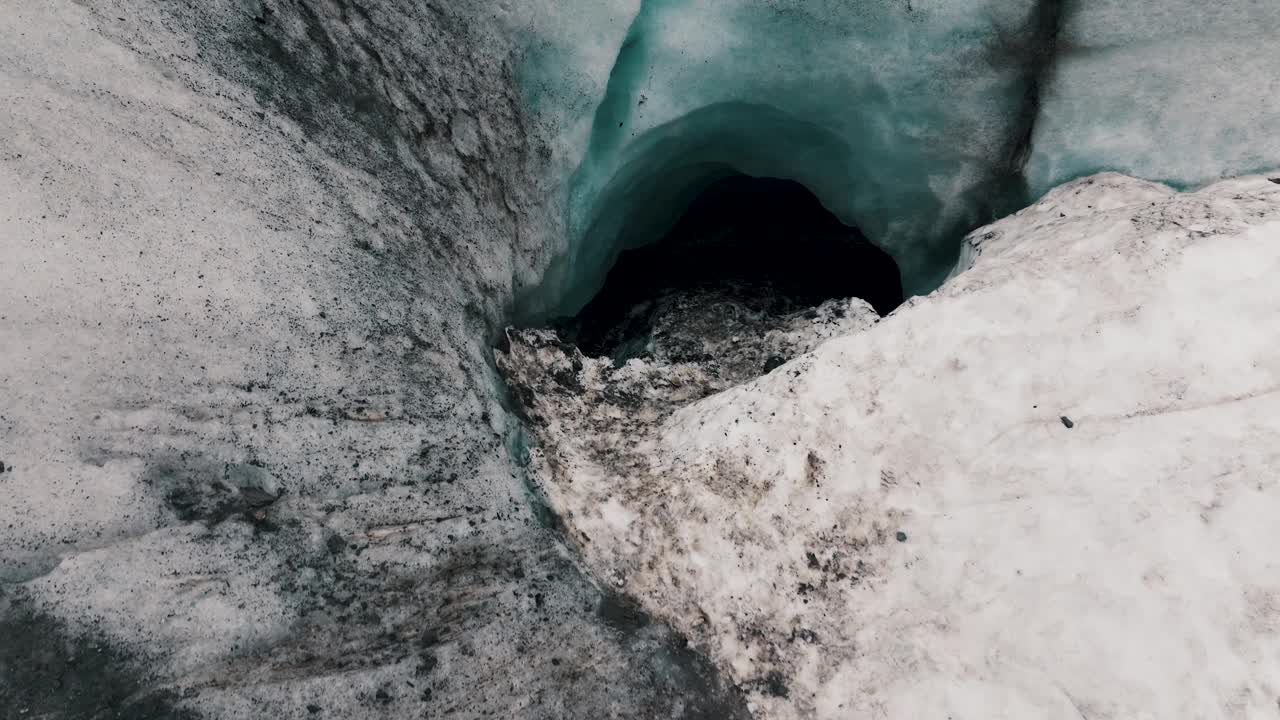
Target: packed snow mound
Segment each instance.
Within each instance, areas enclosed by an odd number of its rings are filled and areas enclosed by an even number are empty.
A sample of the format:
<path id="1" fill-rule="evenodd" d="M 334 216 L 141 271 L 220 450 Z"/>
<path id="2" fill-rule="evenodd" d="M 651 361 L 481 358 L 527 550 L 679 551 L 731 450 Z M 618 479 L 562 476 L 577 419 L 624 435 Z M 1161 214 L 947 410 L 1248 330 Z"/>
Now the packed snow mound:
<path id="1" fill-rule="evenodd" d="M 1280 91 L 1280 5 L 1266 0 L 1233 0 L 1212 4 L 1158 0 L 821 0 L 716 0 L 649 0 L 615 3 L 562 1 L 504 12 L 528 45 L 520 75 L 528 108 L 553 138 L 569 236 L 556 265 L 521 301 L 522 313 L 572 313 L 591 297 L 619 251 L 657 239 L 703 187 L 733 172 L 795 180 L 809 187 L 830 210 L 895 257 L 909 293 L 932 291 L 951 268 L 958 239 L 972 228 L 1023 207 L 1057 184 L 1105 169 L 1187 187 L 1280 164 L 1280 110 L 1272 100 Z"/>
<path id="2" fill-rule="evenodd" d="M 929 297 L 914 299 L 884 320 L 852 329 L 758 379 L 706 396 L 695 367 L 633 361 L 618 369 L 537 333 L 516 334 L 500 363 L 513 381 L 535 438 L 532 469 L 593 572 L 681 630 L 749 692 L 756 717 L 1261 717 L 1274 712 L 1280 673 L 1280 566 L 1270 549 L 1280 543 L 1280 349 L 1268 329 L 1280 306 L 1273 279 L 1280 273 L 1280 184 L 1258 176 L 1223 182 L 1193 194 L 1109 173 L 1062 186 L 1034 206 L 968 236 L 964 270 Z"/>

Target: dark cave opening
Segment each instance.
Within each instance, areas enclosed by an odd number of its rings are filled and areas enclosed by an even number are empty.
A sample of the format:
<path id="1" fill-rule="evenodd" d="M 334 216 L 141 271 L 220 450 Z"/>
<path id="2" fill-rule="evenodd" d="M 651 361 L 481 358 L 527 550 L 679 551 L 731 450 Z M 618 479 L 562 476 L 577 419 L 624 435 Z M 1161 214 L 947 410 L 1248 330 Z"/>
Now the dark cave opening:
<path id="1" fill-rule="evenodd" d="M 891 256 L 871 243 L 858 228 L 843 224 L 804 184 L 789 180 L 736 174 L 717 180 L 703 190 L 666 235 L 651 244 L 622 252 L 609 271 L 602 289 L 574 316 L 554 323 L 561 336 L 590 356 L 610 356 L 616 361 L 645 356 L 645 344 L 653 331 L 655 315 L 668 303 L 696 296 L 703 303 L 728 302 L 774 316 L 803 310 L 833 299 L 862 298 L 883 317 L 904 301 L 900 270 Z"/>

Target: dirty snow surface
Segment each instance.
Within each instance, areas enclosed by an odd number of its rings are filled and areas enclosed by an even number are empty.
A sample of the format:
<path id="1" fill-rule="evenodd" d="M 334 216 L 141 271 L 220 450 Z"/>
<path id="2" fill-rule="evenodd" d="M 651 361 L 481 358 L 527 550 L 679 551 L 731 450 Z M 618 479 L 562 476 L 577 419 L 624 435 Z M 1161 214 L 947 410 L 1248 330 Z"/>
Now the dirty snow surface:
<path id="1" fill-rule="evenodd" d="M 756 717 L 1112 718 L 1273 717 L 1280 697 L 1280 394 L 1280 349 L 1274 319 L 1280 311 L 1280 184 L 1263 176 L 1227 181 L 1190 194 L 1112 174 L 1061 186 L 1034 206 L 968 236 L 960 272 L 932 296 L 914 299 L 883 320 L 826 342 L 757 379 L 722 391 L 698 365 L 635 360 L 618 369 L 539 332 L 514 333 L 500 364 L 515 384 L 535 439 L 531 466 L 592 571 L 683 632 L 745 689 Z"/>
<path id="2" fill-rule="evenodd" d="M 739 717 L 742 700 L 664 624 L 650 620 L 585 576 L 539 512 L 506 443 L 515 425 L 505 410 L 490 351 L 519 278 L 539 275 L 554 228 L 539 211 L 544 144 L 527 129 L 511 74 L 511 39 L 492 24 L 490 1 L 381 0 L 377 2 L 159 2 L 127 0 L 17 0 L 0 4 L 0 546 L 0 718 L 254 719 L 470 718 Z"/>

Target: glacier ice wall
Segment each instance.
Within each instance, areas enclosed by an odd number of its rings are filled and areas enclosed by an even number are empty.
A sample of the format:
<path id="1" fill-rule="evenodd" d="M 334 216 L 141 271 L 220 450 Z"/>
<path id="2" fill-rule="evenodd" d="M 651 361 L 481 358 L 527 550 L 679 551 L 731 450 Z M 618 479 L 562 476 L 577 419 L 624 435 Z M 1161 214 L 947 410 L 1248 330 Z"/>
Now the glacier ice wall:
<path id="1" fill-rule="evenodd" d="M 1077 0 L 1064 15 L 1052 71 L 1041 98 L 1026 175 L 1032 194 L 1038 197 L 1060 183 L 1100 170 L 1115 170 L 1185 188 L 1241 174 L 1275 168 L 1280 159 L 1280 45 L 1280 4 L 1269 0 L 1230 0 L 1214 3 L 1113 0 Z"/>
<path id="2" fill-rule="evenodd" d="M 802 181 L 845 222 L 859 227 L 898 261 L 908 292 L 929 292 L 954 264 L 959 238 L 970 228 L 1022 206 L 1059 182 L 1112 167 L 1183 187 L 1280 163 L 1280 144 L 1269 131 L 1280 119 L 1276 98 L 1280 52 L 1271 41 L 1280 26 L 1280 6 L 1253 0 L 1234 0 L 1213 5 L 1121 0 L 863 0 L 852 2 L 643 0 L 602 10 L 589 3 L 556 2 L 554 15 L 518 18 L 529 46 L 523 74 L 527 104 L 557 138 L 567 242 L 546 277 L 518 304 L 528 315 L 571 311 L 591 297 L 618 251 L 656 239 L 701 188 L 730 171 Z"/>

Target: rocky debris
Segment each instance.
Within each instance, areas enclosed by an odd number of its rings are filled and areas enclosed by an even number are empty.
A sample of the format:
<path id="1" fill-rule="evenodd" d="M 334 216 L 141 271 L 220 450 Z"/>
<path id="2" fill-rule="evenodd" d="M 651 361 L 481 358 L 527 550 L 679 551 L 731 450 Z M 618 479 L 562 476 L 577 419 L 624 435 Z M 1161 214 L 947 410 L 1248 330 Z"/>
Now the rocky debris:
<path id="1" fill-rule="evenodd" d="M 248 520 L 265 521 L 264 510 L 279 499 L 282 490 L 278 480 L 266 468 L 246 463 L 230 463 L 219 466 L 199 457 L 187 456 L 154 465 L 147 475 L 147 482 L 159 491 L 180 520 L 189 522 L 198 520 L 213 525 L 232 517 L 242 517 Z"/>
<path id="2" fill-rule="evenodd" d="M 879 322 L 879 315 L 864 301 L 857 299 L 830 300 L 811 308 L 772 313 L 743 298 L 738 287 L 670 292 L 652 310 L 652 331 L 644 337 L 642 358 L 588 357 L 552 329 L 508 329 L 495 357 L 537 445 L 553 457 L 559 434 L 565 432 L 586 442 L 589 455 L 608 468 L 637 468 L 637 450 L 652 443 L 663 421 L 684 406 L 761 376 L 763 367 L 784 357 L 802 357 L 827 339 L 865 331 Z M 821 472 L 821 461 L 811 453 L 811 474 Z M 558 474 L 568 466 L 554 462 L 544 467 Z"/>
<path id="3" fill-rule="evenodd" d="M 787 308 L 780 312 L 753 299 L 749 292 L 735 287 L 730 291 L 720 288 L 676 293 L 663 298 L 653 313 L 651 334 L 646 345 L 647 356 L 659 364 L 697 364 L 718 381 L 717 386 L 723 388 L 748 381 L 810 351 L 825 340 L 866 330 L 879 321 L 879 316 L 869 304 L 859 299 L 832 299 L 813 307 Z"/>
<path id="4" fill-rule="evenodd" d="M 865 332 L 880 320 L 869 304 L 859 299 L 829 300 L 815 307 L 772 312 L 744 295 L 738 286 L 667 293 L 651 309 L 651 326 L 637 354 L 621 362 L 609 357 L 588 357 L 552 329 L 508 329 L 495 357 L 532 435 L 531 470 L 554 507 L 566 507 L 561 488 L 577 482 L 580 468 L 600 468 L 609 478 L 584 489 L 606 505 L 617 502 L 613 498 L 660 492 L 664 486 L 676 492 L 692 473 L 705 476 L 707 468 L 666 469 L 653 466 L 651 454 L 666 420 L 680 409 L 760 376 L 770 362 L 772 371 L 784 366 L 781 358 L 802 358 L 828 339 Z M 858 582 L 872 574 L 872 564 L 857 558 L 867 549 L 865 544 L 826 552 L 824 563 L 812 552 L 805 557 L 822 577 L 814 584 L 805 584 L 805 594 L 824 592 L 829 583 Z M 727 496 L 743 498 L 762 491 L 752 485 L 751 470 L 721 457 L 709 473 Z M 635 602 L 619 596 L 601 605 L 601 615 L 612 625 L 624 628 L 648 622 L 648 617 Z M 654 545 L 642 553 L 602 571 L 606 583 L 624 588 L 633 564 L 662 556 L 664 549 Z M 759 682 L 742 681 L 740 686 L 778 700 L 789 697 L 785 676 L 775 671 Z M 586 556 L 598 558 L 592 537 L 569 514 L 564 530 Z M 827 469 L 816 452 L 810 451 L 807 467 L 815 487 Z M 697 642 L 710 627 L 701 624 L 684 630 Z M 752 644 L 762 641 L 748 623 L 742 627 Z M 885 526 L 873 534 L 880 546 L 889 532 Z M 824 548 L 841 547 L 839 540 L 822 544 Z M 816 640 L 816 633 L 806 630 L 802 636 Z M 665 508 L 656 511 L 665 517 L 672 514 Z"/>
<path id="5" fill-rule="evenodd" d="M 605 334 L 612 339 L 606 347 L 613 354 L 605 356 L 616 369 L 636 360 L 649 369 L 679 368 L 678 374 L 698 374 L 705 381 L 707 393 L 717 392 L 775 370 L 789 360 L 807 353 L 825 340 L 866 330 L 879 321 L 879 315 L 867 302 L 856 298 L 827 300 L 815 306 L 797 307 L 793 302 L 775 295 L 769 288 L 728 282 L 681 290 L 670 290 L 634 309 L 629 321 Z M 577 359 L 554 370 L 562 385 L 572 385 L 574 372 L 587 355 L 573 344 L 574 329 L 562 327 L 546 331 L 508 330 L 508 342 L 522 342 L 547 348 L 556 347 Z"/>
<path id="6" fill-rule="evenodd" d="M 281 494 L 281 489 L 278 481 L 269 471 L 259 466 L 248 464 L 228 464 L 225 469 L 224 478 L 229 486 L 237 490 L 247 506 L 254 508 L 259 508 L 275 502 Z"/>

